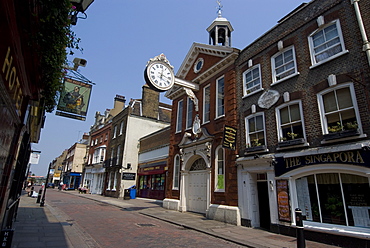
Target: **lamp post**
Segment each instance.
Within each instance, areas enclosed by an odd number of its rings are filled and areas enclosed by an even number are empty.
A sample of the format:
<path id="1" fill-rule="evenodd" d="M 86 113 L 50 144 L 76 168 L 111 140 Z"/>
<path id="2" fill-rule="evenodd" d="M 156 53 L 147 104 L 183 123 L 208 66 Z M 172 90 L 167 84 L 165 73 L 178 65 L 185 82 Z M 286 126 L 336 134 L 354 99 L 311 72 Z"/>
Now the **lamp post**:
<path id="1" fill-rule="evenodd" d="M 45 198 L 47 185 L 49 178 L 51 166 L 53 164 L 49 163 L 48 171 L 45 185 L 44 186 L 44 190 L 42 194 L 42 198 L 40 203 L 40 207 L 43 207 L 45 203 Z"/>

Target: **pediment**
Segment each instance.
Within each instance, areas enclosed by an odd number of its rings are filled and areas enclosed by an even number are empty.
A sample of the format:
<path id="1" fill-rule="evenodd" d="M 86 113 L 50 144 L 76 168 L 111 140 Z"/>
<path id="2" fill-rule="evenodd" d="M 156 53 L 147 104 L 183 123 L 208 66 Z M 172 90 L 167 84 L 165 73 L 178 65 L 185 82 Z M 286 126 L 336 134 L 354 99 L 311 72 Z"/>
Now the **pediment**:
<path id="1" fill-rule="evenodd" d="M 199 75 L 194 75 L 189 78 L 188 74 L 194 73 L 193 70 L 194 64 L 197 60 L 199 58 L 203 56 L 208 60 L 212 60 L 212 64 L 205 60 L 205 65 L 201 71 L 207 71 L 211 67 L 232 53 L 239 50 L 234 48 L 221 46 L 217 46 L 198 43 L 193 43 L 187 54 L 176 75 L 178 78 L 191 80 Z"/>

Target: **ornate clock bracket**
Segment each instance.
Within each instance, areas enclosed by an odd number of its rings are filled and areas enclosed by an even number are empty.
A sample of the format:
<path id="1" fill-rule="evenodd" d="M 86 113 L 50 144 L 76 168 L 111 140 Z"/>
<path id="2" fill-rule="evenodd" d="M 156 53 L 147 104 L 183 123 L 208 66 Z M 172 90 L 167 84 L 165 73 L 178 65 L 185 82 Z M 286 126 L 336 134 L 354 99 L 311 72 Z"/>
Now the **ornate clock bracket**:
<path id="1" fill-rule="evenodd" d="M 188 88 L 184 88 L 186 93 L 191 100 L 192 100 L 194 104 L 195 110 L 196 111 L 198 112 L 199 110 L 198 102 L 198 98 L 197 98 L 192 90 Z"/>

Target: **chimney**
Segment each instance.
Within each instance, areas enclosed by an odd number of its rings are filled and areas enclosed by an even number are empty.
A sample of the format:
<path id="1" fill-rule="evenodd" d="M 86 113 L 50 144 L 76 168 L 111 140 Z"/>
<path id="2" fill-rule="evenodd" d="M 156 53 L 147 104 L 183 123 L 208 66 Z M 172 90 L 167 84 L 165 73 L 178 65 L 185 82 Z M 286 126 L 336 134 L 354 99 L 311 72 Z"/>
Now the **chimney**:
<path id="1" fill-rule="evenodd" d="M 152 89 L 146 84 L 142 87 L 142 115 L 150 118 L 157 119 L 158 119 L 159 111 L 159 92 Z"/>
<path id="2" fill-rule="evenodd" d="M 114 109 L 117 109 L 122 110 L 124 108 L 126 99 L 125 98 L 125 97 L 120 95 L 116 95 L 116 97 L 114 99 Z"/>
<path id="3" fill-rule="evenodd" d="M 113 109 L 110 110 L 110 114 L 114 117 L 115 116 L 123 110 L 125 106 L 125 101 L 126 101 L 125 97 L 120 95 L 116 95 L 114 99 L 114 105 Z"/>

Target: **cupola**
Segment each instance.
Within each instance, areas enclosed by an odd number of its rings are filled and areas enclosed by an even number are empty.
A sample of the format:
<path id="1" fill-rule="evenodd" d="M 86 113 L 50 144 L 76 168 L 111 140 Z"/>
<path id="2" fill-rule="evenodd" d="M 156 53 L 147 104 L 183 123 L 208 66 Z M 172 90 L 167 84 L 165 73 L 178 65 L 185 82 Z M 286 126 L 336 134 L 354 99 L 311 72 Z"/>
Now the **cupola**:
<path id="1" fill-rule="evenodd" d="M 230 23 L 226 18 L 222 17 L 222 7 L 220 1 L 218 1 L 218 16 L 207 29 L 207 30 L 209 34 L 209 44 L 212 45 L 217 45 L 230 47 L 231 45 L 231 33 L 233 30 L 233 28 Z"/>

